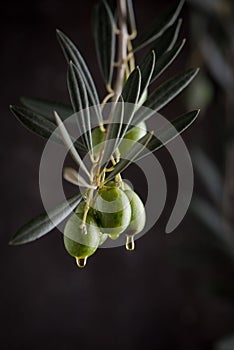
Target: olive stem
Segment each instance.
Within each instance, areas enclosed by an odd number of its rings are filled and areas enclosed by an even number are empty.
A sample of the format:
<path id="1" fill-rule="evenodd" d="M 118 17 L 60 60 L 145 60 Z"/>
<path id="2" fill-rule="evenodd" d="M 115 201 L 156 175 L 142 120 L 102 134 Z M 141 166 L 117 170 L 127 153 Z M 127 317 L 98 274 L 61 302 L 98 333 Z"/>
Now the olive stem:
<path id="1" fill-rule="evenodd" d="M 102 109 L 106 103 L 112 96 L 113 98 L 114 106 L 117 102 L 122 90 L 123 83 L 126 70 L 126 59 L 128 51 L 129 34 L 127 28 L 127 13 L 126 0 L 118 0 L 119 27 L 118 30 L 118 47 L 117 62 L 118 62 L 115 88 L 108 91 L 109 93 L 102 102 Z M 105 137 L 102 149 L 99 156 L 98 163 L 96 170 L 96 178 L 101 176 L 102 179 L 99 181 L 102 182 L 104 177 L 105 179 L 105 171 L 100 175 L 101 163 L 105 149 L 105 142 L 107 138 L 109 125 L 107 124 L 105 132 Z M 111 117 L 109 118 L 109 124 L 111 121 Z M 113 112 L 113 106 L 112 111 L 111 116 Z"/>
<path id="2" fill-rule="evenodd" d="M 126 20 L 127 22 L 127 17 L 126 0 L 118 0 L 119 22 L 119 30 L 118 51 L 118 58 L 117 60 L 119 64 L 117 74 L 115 89 L 115 94 L 114 101 L 116 102 L 118 99 L 121 92 L 124 79 L 125 67 L 124 63 L 127 53 L 127 44 L 128 36 L 127 27 Z"/>
<path id="3" fill-rule="evenodd" d="M 105 104 L 106 104 L 106 102 L 114 96 L 114 92 L 112 90 L 110 93 L 106 95 L 101 104 L 101 109 L 103 109 Z"/>
<path id="4" fill-rule="evenodd" d="M 130 52 L 131 54 L 129 58 L 130 71 L 133 71 L 135 68 L 135 62 L 134 55 L 132 51 L 133 47 L 132 46 L 131 40 L 129 38 L 127 44 L 128 52 L 128 56 Z"/>
<path id="5" fill-rule="evenodd" d="M 91 189 L 88 191 L 86 203 L 84 210 L 81 226 L 80 226 L 84 234 L 87 234 L 86 227 L 86 221 L 89 209 L 90 209 L 90 203 L 93 197 L 93 193 L 94 191 L 95 190 Z"/>

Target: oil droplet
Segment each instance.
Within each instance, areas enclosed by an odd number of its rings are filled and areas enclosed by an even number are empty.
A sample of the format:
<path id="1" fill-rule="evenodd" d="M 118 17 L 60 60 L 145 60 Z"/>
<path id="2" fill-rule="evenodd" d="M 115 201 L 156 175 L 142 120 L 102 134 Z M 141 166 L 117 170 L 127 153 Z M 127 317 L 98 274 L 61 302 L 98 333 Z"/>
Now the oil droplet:
<path id="1" fill-rule="evenodd" d="M 80 268 L 84 268 L 86 265 L 87 261 L 87 257 L 83 258 L 76 258 L 76 262 L 78 267 Z"/>
<path id="2" fill-rule="evenodd" d="M 133 251 L 135 248 L 134 236 L 132 235 L 126 235 L 126 249 L 130 251 Z"/>

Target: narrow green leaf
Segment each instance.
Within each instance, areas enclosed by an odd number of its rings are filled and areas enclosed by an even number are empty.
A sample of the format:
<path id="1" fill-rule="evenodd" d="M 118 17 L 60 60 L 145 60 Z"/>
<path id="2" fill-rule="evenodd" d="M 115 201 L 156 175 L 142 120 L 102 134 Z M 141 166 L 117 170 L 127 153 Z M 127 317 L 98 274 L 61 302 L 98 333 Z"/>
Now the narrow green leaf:
<path id="1" fill-rule="evenodd" d="M 152 137 L 152 138 L 148 144 L 147 147 L 143 153 L 140 157 L 137 157 L 137 161 L 138 160 L 142 158 L 148 154 L 157 150 L 161 148 L 171 141 L 187 129 L 196 119 L 200 111 L 201 110 L 196 110 L 184 114 L 178 117 L 168 124 L 158 130 L 157 131 L 157 135 Z M 159 135 L 160 139 L 156 137 Z"/>
<path id="2" fill-rule="evenodd" d="M 92 142 L 91 125 L 90 118 L 89 105 L 86 87 L 80 72 L 72 62 L 70 62 L 69 66 L 67 79 L 68 87 L 69 92 L 74 112 L 78 113 L 77 118 L 79 117 L 78 123 L 81 133 L 83 142 L 84 142 L 88 150 L 91 151 L 92 149 Z"/>
<path id="3" fill-rule="evenodd" d="M 129 151 L 126 156 L 126 159 L 121 159 L 120 161 L 106 179 L 105 182 L 112 180 L 117 174 L 122 172 L 134 161 L 136 161 L 157 150 L 161 148 L 180 134 L 188 128 L 195 120 L 199 113 L 199 109 L 182 115 L 171 122 L 172 126 L 167 125 L 156 132 L 160 136 L 160 140 L 149 132 L 134 144 L 134 145 Z"/>
<path id="4" fill-rule="evenodd" d="M 132 148 L 130 149 L 126 155 L 125 159 L 120 159 L 120 160 L 117 164 L 114 169 L 107 177 L 105 181 L 105 183 L 115 178 L 116 175 L 124 171 L 128 166 L 132 164 L 139 154 L 141 154 L 150 141 L 152 137 L 152 133 L 148 133 L 135 143 L 134 144 Z"/>
<path id="5" fill-rule="evenodd" d="M 117 7 L 117 1 L 115 0 L 105 0 L 105 1 L 108 5 L 112 13 L 112 14 L 114 18 L 116 13 Z"/>
<path id="6" fill-rule="evenodd" d="M 158 111 L 161 109 L 173 99 L 188 86 L 198 73 L 199 69 L 195 69 L 191 68 L 193 69 L 189 69 L 184 72 L 177 75 L 171 79 L 167 81 L 161 85 L 149 96 L 144 105 L 149 108 L 156 110 L 154 111 Z"/>
<path id="7" fill-rule="evenodd" d="M 63 33 L 61 31 L 57 30 L 57 34 L 58 40 L 60 44 L 64 54 L 68 62 L 72 61 L 74 63 L 81 73 L 86 86 L 89 100 L 89 104 L 90 106 L 94 106 L 96 112 L 96 116 L 100 124 L 102 121 L 102 114 L 100 109 L 100 105 L 99 99 L 95 85 L 90 72 L 89 71 L 87 66 L 83 58 L 78 50 L 71 40 Z"/>
<path id="8" fill-rule="evenodd" d="M 122 139 L 121 135 L 121 131 L 123 122 L 124 112 L 124 102 L 122 96 L 120 96 L 119 101 L 115 106 L 115 108 L 113 112 L 113 116 L 111 119 L 111 121 L 108 126 L 107 139 L 107 141 L 105 145 L 105 149 L 102 161 L 103 164 L 102 169 L 107 165 L 109 161 L 111 156 L 115 151 Z"/>
<path id="9" fill-rule="evenodd" d="M 66 201 L 60 204 L 55 208 L 48 213 L 42 214 L 35 218 L 30 221 L 17 231 L 15 235 L 14 235 L 9 243 L 11 245 L 18 245 L 26 243 L 31 242 L 47 234 L 48 233 L 65 219 L 77 206 L 80 202 L 82 198 L 81 194 L 72 197 Z M 53 222 L 49 219 L 52 218 Z"/>
<path id="10" fill-rule="evenodd" d="M 130 29 L 130 35 L 136 33 L 136 24 L 134 11 L 133 7 L 133 3 L 132 0 L 126 0 L 127 13 L 129 29 Z"/>
<path id="11" fill-rule="evenodd" d="M 155 67 L 155 53 L 154 51 L 150 51 L 145 57 L 139 67 L 140 68 L 141 76 L 140 99 L 142 95 L 143 95 L 149 84 L 151 80 Z"/>
<path id="12" fill-rule="evenodd" d="M 131 73 L 124 85 L 122 92 L 122 94 L 121 94 L 124 101 L 124 102 L 133 103 L 133 104 L 137 103 L 139 96 L 141 84 L 141 73 L 139 67 L 136 67 Z"/>
<path id="13" fill-rule="evenodd" d="M 116 39 L 115 30 L 115 22 L 110 9 L 107 3 L 103 0 L 95 6 L 94 10 L 93 19 L 93 32 L 94 36 L 97 55 L 99 64 L 104 80 L 106 84 L 111 85 L 111 83 L 113 72 L 113 68 L 115 53 L 115 43 Z"/>
<path id="14" fill-rule="evenodd" d="M 163 33 L 163 35 L 150 45 L 151 48 L 155 50 L 156 56 L 158 60 L 164 53 L 165 53 L 173 48 L 178 37 L 182 23 L 182 19 L 180 19 L 176 22 Z"/>
<path id="15" fill-rule="evenodd" d="M 56 110 L 54 113 L 56 122 L 58 126 L 60 132 L 65 145 L 72 157 L 77 164 L 86 174 L 88 177 L 89 180 L 90 178 L 90 174 L 82 160 L 79 154 L 73 144 L 73 142 L 71 138 L 62 121 L 56 112 Z"/>
<path id="16" fill-rule="evenodd" d="M 96 186 L 91 185 L 87 182 L 86 181 L 76 170 L 70 167 L 65 167 L 63 171 L 63 178 L 69 182 L 77 186 L 82 187 L 93 189 L 96 189 Z"/>
<path id="17" fill-rule="evenodd" d="M 170 8 L 164 11 L 161 15 L 157 16 L 156 20 L 152 23 L 146 31 L 136 39 L 134 47 L 143 47 L 147 45 L 162 35 L 165 31 L 168 28 L 175 22 L 182 8 L 185 1 L 186 0 L 177 0 L 174 5 Z"/>
<path id="18" fill-rule="evenodd" d="M 137 103 L 139 99 L 141 87 L 141 73 L 139 67 L 136 67 L 132 72 L 125 83 L 125 84 L 122 91 L 122 97 L 125 104 L 123 122 L 123 124 L 121 132 L 120 137 L 123 137 L 125 134 L 137 108 Z"/>
<path id="19" fill-rule="evenodd" d="M 54 121 L 54 115 L 53 113 L 55 109 L 61 116 L 61 119 L 64 120 L 71 116 L 73 113 L 71 106 L 65 104 L 60 102 L 52 101 L 44 99 L 28 97 L 21 97 L 20 100 L 23 105 L 28 108 L 35 112 L 40 114 L 48 119 L 52 121 Z"/>
<path id="20" fill-rule="evenodd" d="M 182 49 L 186 41 L 184 38 L 181 42 L 172 49 L 169 51 L 165 53 L 157 60 L 157 64 L 155 66 L 151 79 L 151 83 L 161 75 L 166 69 L 176 58 Z"/>
<path id="21" fill-rule="evenodd" d="M 63 144 L 62 140 L 57 133 L 54 133 L 56 129 L 56 125 L 44 117 L 35 112 L 32 111 L 26 108 L 14 106 L 10 106 L 10 109 L 17 119 L 29 130 L 33 132 L 46 139 L 49 139 L 53 133 L 53 141 L 60 143 L 58 144 Z M 74 144 L 75 147 L 79 152 L 83 157 L 87 152 L 87 151 L 83 144 L 78 141 L 77 140 Z"/>
<path id="22" fill-rule="evenodd" d="M 153 92 L 150 95 L 143 106 L 148 108 L 141 108 L 137 110 L 134 116 L 134 124 L 137 124 L 150 118 L 153 114 L 161 109 L 177 96 L 181 92 L 187 87 L 198 73 L 199 69 L 189 69 L 184 72 L 177 75 L 171 79 L 167 81 L 161 85 Z"/>
<path id="23" fill-rule="evenodd" d="M 180 19 L 167 29 L 165 31 L 161 36 L 157 38 L 149 44 L 148 43 L 149 49 L 150 50 L 154 50 L 156 55 L 157 60 L 167 51 L 173 48 L 174 45 L 178 37 L 180 30 L 182 22 L 182 19 Z M 144 45 L 142 46 L 136 47 L 132 52 L 136 52 L 146 46 Z"/>
<path id="24" fill-rule="evenodd" d="M 55 124 L 48 120 L 44 117 L 24 107 L 10 106 L 10 109 L 17 119 L 28 129 L 42 137 L 48 139 L 55 130 L 56 128 Z M 57 137 L 55 134 L 55 138 Z"/>

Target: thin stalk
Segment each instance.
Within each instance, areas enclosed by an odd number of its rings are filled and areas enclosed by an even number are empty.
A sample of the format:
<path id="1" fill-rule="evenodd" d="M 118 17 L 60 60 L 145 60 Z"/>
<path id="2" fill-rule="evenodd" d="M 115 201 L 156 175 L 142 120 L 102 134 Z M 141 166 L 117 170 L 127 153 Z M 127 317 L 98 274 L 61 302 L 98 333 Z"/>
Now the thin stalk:
<path id="1" fill-rule="evenodd" d="M 116 82 L 115 86 L 113 90 L 113 103 L 114 101 L 113 109 L 118 99 L 121 93 L 124 80 L 126 65 L 125 63 L 127 55 L 128 38 L 127 23 L 127 13 L 126 0 L 118 0 L 119 27 L 118 30 L 118 51 L 117 58 L 118 64 L 117 69 Z M 109 124 L 107 124 L 106 130 L 105 137 L 102 150 L 101 150 L 97 168 L 97 175 L 99 174 L 101 167 L 101 162 L 104 154 L 105 146 L 105 142 L 107 138 Z M 112 116 L 114 111 L 112 110 L 110 114 Z M 111 117 L 110 120 L 111 123 Z"/>
<path id="2" fill-rule="evenodd" d="M 126 59 L 127 53 L 128 32 L 127 29 L 127 15 L 126 0 L 118 0 L 119 22 L 119 30 L 118 51 L 118 59 L 117 57 L 118 64 L 118 68 L 117 72 L 116 83 L 114 89 L 115 94 L 114 99 L 115 103 L 118 99 L 121 93 L 124 79 L 125 69 L 125 65 L 124 63 Z"/>

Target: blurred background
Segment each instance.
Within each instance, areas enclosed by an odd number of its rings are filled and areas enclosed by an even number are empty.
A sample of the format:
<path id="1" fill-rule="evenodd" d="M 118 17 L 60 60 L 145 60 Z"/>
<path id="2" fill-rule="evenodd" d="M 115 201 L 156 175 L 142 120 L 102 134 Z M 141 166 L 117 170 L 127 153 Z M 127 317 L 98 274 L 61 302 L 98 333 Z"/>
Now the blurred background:
<path id="1" fill-rule="evenodd" d="M 56 39 L 55 28 L 61 29 L 75 42 L 86 60 L 95 80 L 100 96 L 104 98 L 104 88 L 98 68 L 90 24 L 93 7 L 96 1 L 46 0 L 27 3 L 15 1 L 2 2 L 0 6 L 1 15 L 1 63 L 0 67 L 1 87 L 1 179 L 0 264 L 1 285 L 0 290 L 0 333 L 1 349 L 77 349 L 82 348 L 125 349 L 153 348 L 159 350 L 234 350 L 234 120 L 234 73 L 234 5 L 233 0 L 187 0 L 182 13 L 183 23 L 180 38 L 187 37 L 186 46 L 173 64 L 161 78 L 163 80 L 190 66 L 199 66 L 201 70 L 199 75 L 188 89 L 160 113 L 170 119 L 192 108 L 202 108 L 197 121 L 183 136 L 192 157 L 195 174 L 195 185 L 193 198 L 189 211 L 180 226 L 170 235 L 165 235 L 165 227 L 174 203 L 177 188 L 176 173 L 173 163 L 165 150 L 161 150 L 155 154 L 162 164 L 167 178 L 169 195 L 163 214 L 152 230 L 136 242 L 136 250 L 128 253 L 123 247 L 111 249 L 100 249 L 90 260 L 85 270 L 78 270 L 72 258 L 67 255 L 63 246 L 62 235 L 56 230 L 34 243 L 19 247 L 9 247 L 8 242 L 11 235 L 29 219 L 43 211 L 38 182 L 38 170 L 45 141 L 32 134 L 22 127 L 9 111 L 8 104 L 19 104 L 19 96 L 29 96 L 68 101 L 68 94 L 66 86 L 66 64 Z M 134 0 L 135 10 L 139 32 L 167 6 L 174 2 L 167 0 Z M 140 176 L 136 177 L 134 167 L 125 175 L 133 182 L 138 193 L 145 199 L 147 190 Z M 75 190 L 70 184 L 64 184 L 66 190 L 71 193 Z"/>

